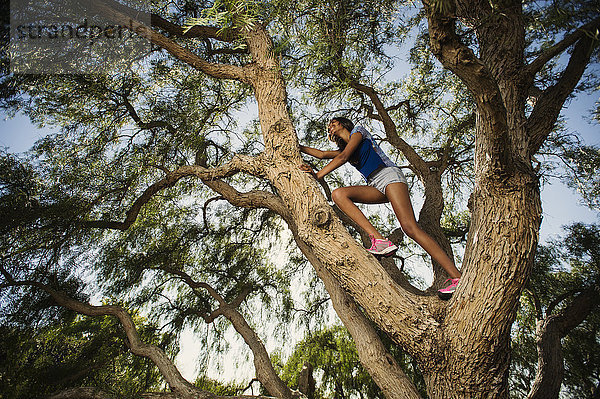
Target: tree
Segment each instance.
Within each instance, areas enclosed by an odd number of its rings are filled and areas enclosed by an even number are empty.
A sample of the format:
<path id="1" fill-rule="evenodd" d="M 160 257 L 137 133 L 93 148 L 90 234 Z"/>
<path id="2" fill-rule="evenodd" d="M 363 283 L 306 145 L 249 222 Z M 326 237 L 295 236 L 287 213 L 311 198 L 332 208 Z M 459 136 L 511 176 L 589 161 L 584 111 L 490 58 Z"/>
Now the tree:
<path id="1" fill-rule="evenodd" d="M 90 316 L 113 315 L 123 324 L 133 353 L 152 359 L 175 394 L 185 397 L 211 397 L 185 380 L 160 348 L 142 343 L 129 316 L 120 305 L 90 306 L 80 294 L 81 282 L 65 273 L 65 267 L 86 262 L 95 267 L 110 293 L 137 295 L 139 302 L 163 294 L 171 326 L 226 317 L 251 347 L 258 379 L 272 396 L 289 397 L 295 395 L 275 372 L 266 349 L 238 307 L 260 296 L 265 300 L 290 279 L 267 264 L 257 243 L 265 228 L 273 234 L 281 220 L 323 284 L 338 315 L 353 338 L 361 362 L 387 398 L 419 398 L 418 391 L 379 338 L 373 323 L 413 358 L 422 373 L 428 397 L 508 398 L 509 343 L 521 293 L 531 273 L 541 218 L 539 179 L 535 158 L 553 130 L 561 110 L 597 54 L 599 18 L 596 3 L 545 3 L 424 1 L 407 22 L 391 18 L 410 5 L 402 2 L 235 2 L 156 4 L 150 28 L 133 21 L 132 28 L 152 41 L 154 47 L 144 74 L 133 69 L 106 75 L 42 76 L 4 76 L 3 107 L 28 113 L 35 121 L 61 125 L 63 132 L 38 144 L 36 166 L 12 168 L 23 176 L 16 182 L 13 174 L 3 182 L 3 198 L 17 204 L 17 212 L 5 210 L 1 287 L 13 297 L 31 289 L 46 293 L 59 305 Z M 404 157 L 424 189 L 425 201 L 418 221 L 450 255 L 453 250 L 441 224 L 444 207 L 443 176 L 466 165 L 473 171 L 473 191 L 469 200 L 470 219 L 460 287 L 448 303 L 430 295 L 446 277 L 436 264 L 433 287 L 423 293 L 387 263 L 381 263 L 360 246 L 328 203 L 319 183 L 299 170 L 298 136 L 287 86 L 295 82 L 301 90 L 313 81 L 322 87 L 313 104 L 333 98 L 359 109 L 383 126 L 386 139 Z M 468 94 L 456 109 L 456 118 L 447 126 L 438 126 L 432 142 L 439 147 L 431 152 L 411 146 L 402 134 L 402 127 L 413 126 L 415 112 L 410 101 L 390 102 L 399 85 L 377 86 L 385 74 L 385 47 L 396 41 L 395 30 L 423 22 L 425 17 L 427 31 L 415 51 L 426 48 L 459 82 Z M 226 135 L 250 95 L 258 106 L 258 125 L 238 138 Z M 218 199 L 247 211 L 227 209 L 216 226 L 193 219 Z M 98 2 L 99 9 L 118 23 L 129 25 L 119 4 Z M 277 35 L 276 27 L 292 25 L 305 34 L 296 42 Z M 283 313 L 291 308 L 284 294 L 275 305 Z M 538 23 L 546 28 L 542 38 L 534 28 Z M 566 66 L 552 61 L 563 54 Z M 217 193 L 212 199 L 202 187 Z"/>
<path id="2" fill-rule="evenodd" d="M 0 394 L 3 398 L 41 398 L 76 387 L 84 387 L 107 393 L 116 397 L 134 398 L 153 389 L 161 388 L 159 374 L 152 363 L 129 352 L 117 322 L 110 318 L 83 318 L 76 316 L 69 322 L 56 323 L 36 329 L 14 326 L 3 326 L 0 345 L 2 362 L 0 376 L 2 383 Z M 139 318 L 136 323 L 142 331 L 142 335 L 147 342 L 153 342 L 165 348 L 168 343 L 155 341 L 156 329 L 145 327 Z"/>
<path id="3" fill-rule="evenodd" d="M 516 387 L 514 392 L 527 393 L 529 398 L 558 397 L 562 384 L 573 397 L 594 397 L 598 392 L 598 364 L 591 354 L 598 350 L 598 307 L 600 303 L 598 296 L 598 255 L 597 250 L 598 226 L 576 223 L 566 228 L 568 235 L 559 242 L 539 248 L 532 277 L 522 298 L 522 305 L 516 325 L 517 336 L 514 342 L 516 348 L 513 372 Z"/>
<path id="4" fill-rule="evenodd" d="M 292 387 L 302 387 L 302 370 L 308 370 L 310 375 L 318 377 L 318 384 L 312 388 L 314 398 L 325 398 L 330 397 L 337 398 L 350 397 L 383 398 L 383 394 L 360 363 L 354 342 L 346 329 L 340 326 L 333 326 L 316 332 L 298 343 L 288 360 L 283 367 L 282 378 Z M 403 370 L 410 370 L 412 375 L 410 375 L 411 380 L 419 382 L 418 386 L 421 391 L 423 387 L 422 380 L 405 354 L 399 352 L 392 355 L 402 366 Z M 388 342 L 384 342 L 393 352 L 396 348 Z"/>

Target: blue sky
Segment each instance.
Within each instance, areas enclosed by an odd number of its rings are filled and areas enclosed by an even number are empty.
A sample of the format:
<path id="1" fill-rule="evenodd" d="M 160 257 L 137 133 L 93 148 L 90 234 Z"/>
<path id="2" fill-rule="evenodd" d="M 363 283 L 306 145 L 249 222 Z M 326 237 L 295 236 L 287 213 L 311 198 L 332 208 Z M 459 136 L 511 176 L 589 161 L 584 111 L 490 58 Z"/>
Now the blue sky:
<path id="1" fill-rule="evenodd" d="M 589 223 L 599 222 L 598 213 L 582 205 L 582 200 L 580 196 L 557 179 L 553 178 L 543 188 L 542 194 L 543 212 L 543 219 L 541 231 L 541 241 L 545 242 L 548 238 L 555 237 L 560 234 L 562 226 L 578 221 Z M 30 123 L 28 118 L 22 115 L 18 115 L 11 119 L 4 114 L 0 114 L 0 147 L 7 147 L 9 152 L 16 153 L 26 151 L 38 139 L 54 130 L 47 128 L 40 129 Z M 591 111 L 598 100 L 598 92 L 591 95 L 579 95 L 568 104 L 564 113 L 569 130 L 579 133 L 586 144 L 600 145 L 600 126 L 596 121 L 591 121 Z"/>

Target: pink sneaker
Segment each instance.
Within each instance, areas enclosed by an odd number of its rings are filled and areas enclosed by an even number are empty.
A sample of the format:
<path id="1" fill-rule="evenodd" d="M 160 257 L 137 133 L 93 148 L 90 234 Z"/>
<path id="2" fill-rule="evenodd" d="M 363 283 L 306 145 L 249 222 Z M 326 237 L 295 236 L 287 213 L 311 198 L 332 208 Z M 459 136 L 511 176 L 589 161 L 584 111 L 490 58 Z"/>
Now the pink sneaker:
<path id="1" fill-rule="evenodd" d="M 444 300 L 450 299 L 458 284 L 459 284 L 460 278 L 457 278 L 453 279 L 447 279 L 446 282 L 450 280 L 450 284 L 446 287 L 442 289 L 438 290 L 438 296 L 442 299 L 446 299 Z"/>
<path id="2" fill-rule="evenodd" d="M 389 256 L 393 255 L 396 251 L 399 248 L 390 241 L 386 239 L 377 239 L 372 235 L 370 235 L 371 240 L 372 244 L 371 248 L 367 250 L 375 255 L 382 255 Z"/>

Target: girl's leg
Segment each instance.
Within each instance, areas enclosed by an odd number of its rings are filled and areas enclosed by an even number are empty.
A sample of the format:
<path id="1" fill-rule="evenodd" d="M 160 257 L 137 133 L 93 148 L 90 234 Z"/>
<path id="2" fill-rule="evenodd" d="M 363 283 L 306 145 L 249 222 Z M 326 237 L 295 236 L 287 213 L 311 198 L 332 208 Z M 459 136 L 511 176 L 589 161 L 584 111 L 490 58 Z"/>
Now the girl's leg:
<path id="1" fill-rule="evenodd" d="M 456 267 L 453 262 L 438 244 L 424 231 L 420 227 L 417 223 L 414 215 L 414 211 L 411 203 L 407 185 L 403 183 L 391 183 L 386 188 L 386 196 L 390 202 L 404 232 L 415 241 L 436 261 L 443 267 L 451 278 L 459 278 L 461 274 Z"/>
<path id="2" fill-rule="evenodd" d="M 388 199 L 380 191 L 373 187 L 367 186 L 351 186 L 347 187 L 342 187 L 337 189 L 332 192 L 332 198 L 336 205 L 349 217 L 354 221 L 369 234 L 379 239 L 383 239 L 382 235 L 379 233 L 356 205 L 354 202 L 371 204 L 375 204 L 388 202 Z"/>

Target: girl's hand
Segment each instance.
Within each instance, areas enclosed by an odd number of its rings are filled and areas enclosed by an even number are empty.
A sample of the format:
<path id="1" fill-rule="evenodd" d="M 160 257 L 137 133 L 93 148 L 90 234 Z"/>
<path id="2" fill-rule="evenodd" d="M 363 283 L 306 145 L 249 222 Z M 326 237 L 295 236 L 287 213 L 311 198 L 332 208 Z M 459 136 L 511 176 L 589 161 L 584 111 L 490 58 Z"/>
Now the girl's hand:
<path id="1" fill-rule="evenodd" d="M 306 173 L 310 174 L 314 176 L 316 175 L 312 168 L 312 167 L 307 164 L 301 164 L 298 168 Z"/>

